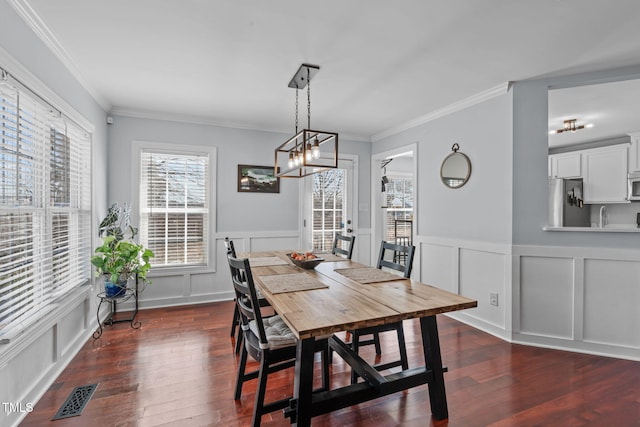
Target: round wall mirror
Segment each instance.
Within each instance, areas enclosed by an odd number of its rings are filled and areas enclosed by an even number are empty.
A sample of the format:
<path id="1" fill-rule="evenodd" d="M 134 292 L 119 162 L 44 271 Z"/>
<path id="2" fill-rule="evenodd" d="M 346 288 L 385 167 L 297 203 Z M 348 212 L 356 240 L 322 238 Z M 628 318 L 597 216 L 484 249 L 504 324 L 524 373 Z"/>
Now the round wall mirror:
<path id="1" fill-rule="evenodd" d="M 440 173 L 442 181 L 448 188 L 460 188 L 468 181 L 471 173 L 471 162 L 467 155 L 458 151 L 459 147 L 457 143 L 455 143 L 452 148 L 453 153 L 449 154 L 442 163 Z"/>

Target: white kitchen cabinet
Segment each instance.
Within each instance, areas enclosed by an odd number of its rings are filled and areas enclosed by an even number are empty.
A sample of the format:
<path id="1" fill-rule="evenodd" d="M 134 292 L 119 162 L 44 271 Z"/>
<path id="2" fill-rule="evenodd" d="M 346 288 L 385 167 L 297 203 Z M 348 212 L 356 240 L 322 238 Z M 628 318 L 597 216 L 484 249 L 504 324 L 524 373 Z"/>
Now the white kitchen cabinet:
<path id="1" fill-rule="evenodd" d="M 640 131 L 628 134 L 630 137 L 630 143 L 629 151 L 628 166 L 629 172 L 640 172 Z"/>
<path id="2" fill-rule="evenodd" d="M 627 178 L 628 156 L 629 147 L 627 143 L 613 146 L 582 150 L 582 162 L 584 202 L 593 204 L 600 203 L 628 203 L 627 194 Z"/>
<path id="3" fill-rule="evenodd" d="M 549 177 L 554 178 L 582 178 L 582 169 L 581 152 L 570 152 L 568 153 L 554 154 L 549 156 L 550 163 L 549 166 L 550 170 L 549 173 Z"/>

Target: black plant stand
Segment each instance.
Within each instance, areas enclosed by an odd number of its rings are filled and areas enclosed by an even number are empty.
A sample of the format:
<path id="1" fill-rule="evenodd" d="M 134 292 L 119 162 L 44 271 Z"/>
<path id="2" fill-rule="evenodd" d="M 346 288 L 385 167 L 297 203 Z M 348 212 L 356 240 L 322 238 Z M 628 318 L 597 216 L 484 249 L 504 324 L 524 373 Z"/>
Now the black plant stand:
<path id="1" fill-rule="evenodd" d="M 136 318 L 138 311 L 138 294 L 139 290 L 138 285 L 138 278 L 136 275 L 135 282 L 135 288 L 126 288 L 125 293 L 122 295 L 115 297 L 107 297 L 104 292 L 98 294 L 97 296 L 100 300 L 97 310 L 98 329 L 93 334 L 93 338 L 97 339 L 101 337 L 103 330 L 103 324 L 100 320 L 99 314 L 102 304 L 106 302 L 110 304 L 110 314 L 104 322 L 104 325 L 112 325 L 116 323 L 130 322 L 131 328 L 136 329 L 140 328 L 141 322 L 137 321 Z M 127 301 L 132 298 L 134 298 L 135 308 L 132 314 L 129 318 L 115 318 L 117 311 L 117 305 Z"/>

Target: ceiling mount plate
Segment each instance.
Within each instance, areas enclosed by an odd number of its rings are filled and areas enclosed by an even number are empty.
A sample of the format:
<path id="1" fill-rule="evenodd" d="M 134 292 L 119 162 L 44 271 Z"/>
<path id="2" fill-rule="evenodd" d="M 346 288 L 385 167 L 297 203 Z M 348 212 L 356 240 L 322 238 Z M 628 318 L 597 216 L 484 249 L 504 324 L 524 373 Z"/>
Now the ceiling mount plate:
<path id="1" fill-rule="evenodd" d="M 308 83 L 319 70 L 321 68 L 317 65 L 307 64 L 303 63 L 292 78 L 287 87 L 293 88 L 302 89 L 306 87 Z"/>

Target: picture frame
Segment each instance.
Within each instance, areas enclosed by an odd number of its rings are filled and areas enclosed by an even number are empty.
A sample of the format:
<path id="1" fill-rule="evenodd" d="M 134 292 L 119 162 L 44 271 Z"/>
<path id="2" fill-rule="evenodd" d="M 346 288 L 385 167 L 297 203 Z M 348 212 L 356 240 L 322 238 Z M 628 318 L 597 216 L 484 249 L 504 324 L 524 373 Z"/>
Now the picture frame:
<path id="1" fill-rule="evenodd" d="M 276 177 L 275 171 L 273 166 L 248 165 L 238 164 L 237 191 L 240 192 L 271 193 L 279 193 L 280 178 Z"/>

